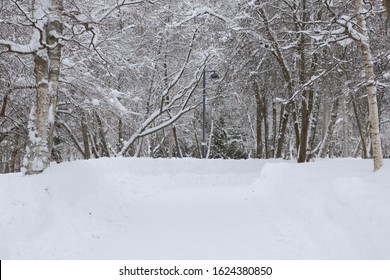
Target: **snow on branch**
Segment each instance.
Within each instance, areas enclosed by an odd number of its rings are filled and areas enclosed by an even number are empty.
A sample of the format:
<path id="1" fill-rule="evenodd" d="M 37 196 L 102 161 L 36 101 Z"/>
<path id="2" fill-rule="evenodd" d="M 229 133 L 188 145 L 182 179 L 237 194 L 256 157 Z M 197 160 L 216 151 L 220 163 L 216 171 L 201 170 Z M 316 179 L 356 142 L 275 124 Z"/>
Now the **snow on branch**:
<path id="1" fill-rule="evenodd" d="M 328 10 L 331 14 L 333 18 L 331 22 L 335 23 L 341 27 L 332 31 L 327 35 L 336 36 L 342 36 L 342 38 L 336 38 L 333 42 L 338 42 L 342 45 L 347 45 L 351 43 L 351 40 L 358 42 L 362 44 L 368 44 L 369 40 L 367 35 L 364 33 L 367 33 L 367 28 L 364 24 L 360 29 L 356 20 L 356 16 L 341 15 L 337 15 L 333 8 L 333 0 L 322 0 Z M 362 16 L 368 14 L 372 9 L 372 4 L 367 1 L 364 3 L 370 5 L 370 8 L 367 10 L 362 7 L 356 12 Z M 323 31 L 321 35 L 326 35 Z"/>
<path id="2" fill-rule="evenodd" d="M 189 101 L 198 85 L 202 71 L 205 66 L 210 59 L 208 56 L 195 74 L 193 79 L 187 85 L 172 96 L 167 104 L 161 103 L 161 107 L 147 117 L 128 141 L 125 141 L 122 149 L 118 154 L 118 156 L 124 156 L 133 143 L 139 138 L 153 133 L 163 128 L 172 124 L 180 118 L 184 114 L 196 108 L 199 105 L 188 106 Z M 197 30 L 195 30 L 184 62 L 182 67 L 176 75 L 173 80 L 165 89 L 161 94 L 162 100 L 170 93 L 175 85 L 181 80 L 185 70 L 187 69 L 196 35 Z M 169 119 L 154 127 L 148 128 L 156 119 L 165 113 L 178 107 L 181 109 L 172 116 L 171 114 Z M 176 105 L 182 98 L 183 100 L 180 105 Z"/>
<path id="3" fill-rule="evenodd" d="M 181 99 L 190 89 L 190 93 L 187 96 L 187 97 L 181 106 L 180 111 L 173 116 L 169 117 L 171 118 L 156 126 L 145 130 L 141 133 L 140 132 L 139 137 L 143 137 L 158 131 L 159 130 L 174 123 L 176 121 L 183 115 L 199 106 L 197 105 L 198 104 L 191 106 L 186 107 L 193 93 L 194 92 L 199 81 L 199 78 L 195 78 L 190 85 L 191 89 L 187 88 L 188 89 L 183 90 L 181 94 L 177 94 L 174 99 L 175 101 L 171 102 L 166 107 L 163 111 L 164 112 L 169 112 L 176 100 Z M 155 119 L 154 117 L 153 120 Z"/>
<path id="4" fill-rule="evenodd" d="M 112 13 L 116 10 L 120 8 L 120 7 L 132 5 L 144 3 L 146 1 L 142 0 L 136 1 L 131 1 L 121 0 L 123 1 L 119 1 L 115 4 L 109 7 L 107 7 L 97 10 L 92 16 L 92 22 L 95 23 L 99 23 L 103 21 L 105 19 Z M 148 1 L 148 2 L 153 3 L 153 2 Z"/>
<path id="5" fill-rule="evenodd" d="M 222 15 L 219 14 L 212 9 L 208 7 L 200 7 L 195 9 L 194 9 L 191 14 L 187 15 L 186 18 L 185 18 L 179 22 L 172 24 L 172 27 L 178 27 L 190 21 L 195 18 L 196 18 L 205 14 L 208 14 L 217 18 L 225 22 L 229 22 L 230 20 Z"/>
<path id="6" fill-rule="evenodd" d="M 320 74 L 312 76 L 305 84 L 301 85 L 299 89 L 295 91 L 291 97 L 287 99 L 282 99 L 278 98 L 278 102 L 279 101 L 284 104 L 288 104 L 290 102 L 299 94 L 305 89 L 310 86 L 316 81 L 320 79 L 332 71 L 335 67 L 339 65 L 339 63 L 335 63 L 331 68 L 327 70 L 323 70 Z"/>
<path id="7" fill-rule="evenodd" d="M 75 145 L 77 149 L 82 155 L 84 158 L 85 156 L 85 154 L 83 149 L 78 141 L 76 136 L 75 135 L 72 131 L 72 130 L 65 122 L 61 121 L 57 121 L 58 124 L 64 128 L 64 129 L 68 134 Z"/>
<path id="8" fill-rule="evenodd" d="M 344 16 L 343 16 L 336 22 L 345 28 L 345 32 L 347 32 L 353 40 L 363 43 L 367 43 L 368 41 L 368 37 L 363 34 L 355 29 L 354 26 L 356 26 L 356 23 L 352 21 L 350 17 Z"/>
<path id="9" fill-rule="evenodd" d="M 196 35 L 198 32 L 198 30 L 196 28 L 195 30 L 193 33 L 193 34 L 185 60 L 182 67 L 175 77 L 166 88 L 163 92 L 162 94 L 162 98 L 166 97 L 170 91 L 179 81 L 182 77 L 187 67 L 193 50 L 193 46 L 195 41 Z"/>
<path id="10" fill-rule="evenodd" d="M 117 90 L 113 89 L 110 89 L 106 96 L 104 96 L 106 103 L 113 107 L 116 111 L 121 113 L 122 114 L 127 115 L 138 116 L 142 116 L 142 114 L 137 112 L 132 111 L 125 107 L 121 102 L 121 100 L 126 94 Z M 99 100 L 93 98 L 92 103 L 93 105 L 98 106 L 99 104 Z"/>
<path id="11" fill-rule="evenodd" d="M 136 132 L 132 135 L 130 139 L 124 143 L 122 150 L 118 154 L 118 156 L 123 156 L 130 148 L 133 143 L 139 138 L 149 135 L 158 131 L 172 124 L 176 121 L 183 115 L 188 112 L 196 108 L 200 104 L 196 104 L 191 106 L 187 106 L 200 80 L 201 75 L 202 71 L 198 70 L 194 78 L 187 87 L 183 89 L 172 98 L 168 104 L 164 106 L 162 110 L 155 110 L 139 127 Z M 160 124 L 154 127 L 148 128 L 154 121 L 164 113 L 172 109 L 177 101 L 183 98 L 185 95 L 186 97 L 180 106 L 180 110 L 174 115 L 170 115 L 169 119 L 164 121 Z"/>
<path id="12" fill-rule="evenodd" d="M 10 52 L 21 54 L 32 54 L 39 50 L 42 47 L 39 41 L 39 37 L 38 33 L 34 32 L 29 44 L 24 45 L 22 44 L 18 44 L 14 42 L 6 40 L 0 40 L 0 46 L 4 47 L 8 49 L 7 51 Z"/>
<path id="13" fill-rule="evenodd" d="M 19 4 L 17 0 L 11 0 L 12 4 L 13 2 L 14 4 L 18 9 L 24 16 L 32 25 L 35 25 L 36 22 L 29 16 L 28 12 L 25 11 Z"/>

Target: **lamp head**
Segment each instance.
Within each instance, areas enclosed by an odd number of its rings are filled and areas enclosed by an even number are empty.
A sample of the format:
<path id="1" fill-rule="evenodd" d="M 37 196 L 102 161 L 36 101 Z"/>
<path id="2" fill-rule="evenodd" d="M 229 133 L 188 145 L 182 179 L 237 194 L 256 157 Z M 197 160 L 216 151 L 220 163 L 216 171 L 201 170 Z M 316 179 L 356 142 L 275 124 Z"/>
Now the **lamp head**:
<path id="1" fill-rule="evenodd" d="M 210 76 L 210 78 L 215 79 L 219 79 L 219 75 L 215 72 L 213 72 Z"/>

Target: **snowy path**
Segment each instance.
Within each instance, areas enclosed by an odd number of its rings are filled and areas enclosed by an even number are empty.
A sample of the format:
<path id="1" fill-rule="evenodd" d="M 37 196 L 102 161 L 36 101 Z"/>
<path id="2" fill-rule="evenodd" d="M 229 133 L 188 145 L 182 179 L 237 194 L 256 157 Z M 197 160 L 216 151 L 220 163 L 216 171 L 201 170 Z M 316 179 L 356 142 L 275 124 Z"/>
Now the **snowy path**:
<path id="1" fill-rule="evenodd" d="M 375 174 L 371 173 L 371 162 L 358 160 L 336 160 L 300 165 L 289 162 L 263 161 L 229 161 L 104 159 L 64 164 L 52 167 L 42 175 L 33 177 L 23 177 L 19 175 L 0 175 L 0 194 L 5 200 L 0 209 L 5 215 L 0 218 L 1 228 L 0 258 L 45 259 L 260 259 L 390 259 L 390 189 L 387 185 L 390 178 L 388 168 Z"/>

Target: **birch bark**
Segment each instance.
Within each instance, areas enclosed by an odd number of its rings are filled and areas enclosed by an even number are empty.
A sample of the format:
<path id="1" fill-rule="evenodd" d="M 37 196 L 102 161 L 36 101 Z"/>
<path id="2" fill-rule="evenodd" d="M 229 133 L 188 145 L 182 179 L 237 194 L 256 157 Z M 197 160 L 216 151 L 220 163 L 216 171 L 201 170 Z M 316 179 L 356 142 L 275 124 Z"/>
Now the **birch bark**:
<path id="1" fill-rule="evenodd" d="M 380 133 L 379 124 L 379 119 L 377 97 L 377 89 L 375 81 L 374 66 L 367 29 L 366 22 L 362 14 L 363 9 L 363 5 L 362 0 L 355 0 L 355 7 L 357 14 L 357 22 L 358 30 L 361 36 L 360 40 L 358 40 L 363 56 L 364 62 L 364 70 L 367 90 L 369 110 L 370 129 L 370 133 L 372 145 L 374 166 L 374 171 L 379 170 L 383 164 L 383 157 L 382 153 Z"/>
<path id="2" fill-rule="evenodd" d="M 34 60 L 34 72 L 36 87 L 36 97 L 30 112 L 29 125 L 29 142 L 23 162 L 23 172 L 28 175 L 40 173 L 49 166 L 51 154 L 55 118 L 59 87 L 59 78 L 61 51 L 61 46 L 57 40 L 62 33 L 62 25 L 60 19 L 61 12 L 63 8 L 63 0 L 51 0 L 49 1 L 32 1 L 33 12 L 33 16 L 40 25 L 40 38 L 41 48 L 33 54 Z M 38 30 L 33 31 L 38 33 Z"/>

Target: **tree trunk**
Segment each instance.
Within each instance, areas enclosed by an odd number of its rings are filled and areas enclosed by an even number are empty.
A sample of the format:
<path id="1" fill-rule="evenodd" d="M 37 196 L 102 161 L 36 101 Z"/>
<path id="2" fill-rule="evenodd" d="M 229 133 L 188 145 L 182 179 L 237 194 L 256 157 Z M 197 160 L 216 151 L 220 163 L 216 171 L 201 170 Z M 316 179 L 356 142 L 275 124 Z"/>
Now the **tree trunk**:
<path id="1" fill-rule="evenodd" d="M 374 171 L 379 170 L 383 164 L 383 158 L 381 144 L 379 124 L 379 117 L 377 99 L 377 88 L 375 82 L 374 65 L 369 42 L 369 38 L 367 33 L 367 29 L 366 22 L 362 15 L 362 0 L 355 0 L 355 6 L 357 13 L 357 22 L 359 31 L 363 38 L 359 41 L 360 47 L 363 55 L 364 61 L 364 68 L 365 76 L 368 98 L 369 114 L 370 126 L 370 133 L 372 144 L 373 155 L 374 165 Z M 386 5 L 388 2 L 386 0 Z"/>
<path id="2" fill-rule="evenodd" d="M 309 122 L 310 112 L 309 112 L 306 100 L 306 94 L 303 95 L 303 96 L 301 108 L 301 126 L 300 141 L 298 158 L 298 162 L 301 163 L 306 162 L 307 147 L 307 143 L 309 126 Z"/>
<path id="3" fill-rule="evenodd" d="M 262 104 L 259 86 L 256 82 L 253 82 L 253 89 L 255 94 L 256 104 L 256 158 L 261 158 L 262 156 L 263 145 L 262 142 L 262 121 L 263 117 L 262 112 Z"/>
<path id="4" fill-rule="evenodd" d="M 280 129 L 278 138 L 277 143 L 277 148 L 275 157 L 277 158 L 281 158 L 282 156 L 283 149 L 285 142 L 285 138 L 289 115 L 287 111 L 282 109 L 281 112 L 282 116 L 280 126 L 279 124 Z"/>
<path id="5" fill-rule="evenodd" d="M 277 126 L 277 120 L 276 122 L 277 117 L 277 113 L 276 104 L 274 100 L 272 103 L 272 156 L 270 157 L 275 157 L 276 148 L 276 144 Z"/>
<path id="6" fill-rule="evenodd" d="M 59 20 L 63 5 L 62 0 L 51 0 L 50 3 L 38 3 L 33 0 L 33 16 L 42 16 L 41 13 L 45 11 L 48 19 L 46 24 L 43 28 L 44 41 L 46 41 L 47 47 L 37 51 L 34 55 L 34 72 L 36 87 L 36 97 L 34 103 L 31 108 L 28 127 L 29 133 L 29 142 L 23 162 L 23 173 L 30 175 L 40 173 L 49 166 L 50 162 L 51 152 L 53 145 L 53 137 L 54 125 L 59 87 L 59 82 L 61 51 L 61 46 L 58 42 L 57 36 L 62 34 L 62 25 Z"/>
<path id="7" fill-rule="evenodd" d="M 49 166 L 50 159 L 49 142 L 49 133 L 50 129 L 49 120 L 49 109 L 50 105 L 48 79 L 48 59 L 46 50 L 42 50 L 34 55 L 34 73 L 36 85 L 36 94 L 35 101 L 31 108 L 28 125 L 29 137 L 29 141 L 25 157 L 23 161 L 24 168 L 23 169 L 23 173 L 29 175 L 41 173 L 46 168 Z"/>
<path id="8" fill-rule="evenodd" d="M 181 158 L 183 157 L 182 154 L 178 139 L 177 133 L 177 129 L 175 125 L 173 123 L 172 128 L 173 138 L 174 138 L 176 149 L 176 157 Z M 211 144 L 211 139 L 210 142 Z"/>
<path id="9" fill-rule="evenodd" d="M 168 129 L 167 136 L 166 136 L 168 144 L 167 155 L 168 153 L 168 158 L 170 158 L 170 160 L 173 156 L 173 148 L 174 144 L 173 141 L 174 143 L 173 134 L 172 136 L 173 131 Z"/>
<path id="10" fill-rule="evenodd" d="M 389 20 L 390 18 L 390 0 L 383 0 L 383 4 L 385 7 L 387 12 L 387 16 Z"/>
<path id="11" fill-rule="evenodd" d="M 98 152 L 96 135 L 91 135 L 91 133 L 88 133 L 89 138 L 91 145 L 91 149 L 94 156 L 94 158 L 99 158 L 100 156 Z"/>
<path id="12" fill-rule="evenodd" d="M 318 128 L 318 119 L 320 103 L 321 99 L 318 95 L 314 103 L 312 112 L 312 116 L 310 120 L 310 136 L 309 145 L 310 153 L 308 159 L 307 157 L 307 161 L 310 161 L 311 157 L 315 152 L 314 149 L 314 145 Z"/>
<path id="13" fill-rule="evenodd" d="M 102 121 L 98 113 L 95 113 L 96 121 L 97 121 L 99 137 L 101 142 L 102 154 L 103 157 L 110 157 L 110 154 L 105 136 L 106 133 L 104 132 L 103 125 Z"/>
<path id="14" fill-rule="evenodd" d="M 90 159 L 91 157 L 91 151 L 89 143 L 88 129 L 84 113 L 81 114 L 83 114 L 81 122 L 82 134 L 83 138 L 84 154 L 84 159 Z"/>
<path id="15" fill-rule="evenodd" d="M 356 104 L 355 100 L 352 100 L 353 108 L 357 124 L 359 132 L 360 138 L 359 145 L 357 145 L 362 147 L 362 157 L 363 159 L 367 159 L 367 152 L 365 138 L 364 134 L 360 120 L 359 116 L 357 111 Z M 355 158 L 355 155 L 354 156 Z"/>
<path id="16" fill-rule="evenodd" d="M 350 121 L 348 96 L 344 96 L 343 99 L 343 106 L 342 110 L 343 120 L 343 136 L 342 155 L 344 157 L 349 157 L 350 155 L 350 139 L 351 135 L 350 130 Z"/>
<path id="17" fill-rule="evenodd" d="M 53 136 L 55 125 L 55 120 L 57 104 L 58 103 L 59 87 L 60 68 L 61 60 L 61 53 L 62 45 L 58 42 L 58 38 L 52 34 L 62 35 L 63 31 L 63 26 L 59 19 L 60 14 L 63 9 L 63 5 L 62 0 L 52 0 L 49 9 L 49 20 L 47 26 L 46 34 L 47 38 L 47 42 L 50 46 L 47 51 L 49 62 L 49 70 L 48 74 L 49 80 L 49 128 L 49 151 L 53 150 Z"/>
<path id="18" fill-rule="evenodd" d="M 16 131 L 15 138 L 15 142 L 13 150 L 11 154 L 10 163 L 9 172 L 14 173 L 18 169 L 17 166 L 18 155 L 20 150 L 19 145 L 20 134 L 19 131 Z"/>
<path id="19" fill-rule="evenodd" d="M 282 52 L 278 42 L 271 28 L 269 23 L 267 14 L 263 8 L 259 8 L 258 10 L 261 17 L 263 18 L 268 38 L 274 45 L 274 49 L 272 53 L 281 69 L 282 75 L 287 85 L 287 98 L 291 99 L 293 95 L 294 85 L 294 81 L 291 74 L 285 57 Z M 295 105 L 293 101 L 289 100 L 285 106 L 282 106 L 280 117 L 281 117 L 279 128 L 279 133 L 277 141 L 277 148 L 275 156 L 277 158 L 281 158 L 285 141 L 286 132 L 289 116 L 291 113 L 292 115 L 296 144 L 299 145 L 299 131 L 298 118 L 297 113 L 295 109 Z"/>
<path id="20" fill-rule="evenodd" d="M 331 114 L 329 121 L 327 126 L 326 133 L 322 141 L 320 149 L 318 154 L 321 158 L 325 158 L 329 150 L 334 129 L 337 119 L 338 110 L 339 104 L 339 98 L 335 96 L 332 107 Z"/>
<path id="21" fill-rule="evenodd" d="M 263 112 L 262 112 L 264 124 L 264 142 L 265 154 L 265 158 L 267 159 L 271 157 L 270 151 L 269 136 L 269 128 L 268 117 L 266 101 L 265 96 L 263 93 L 262 104 L 263 104 L 262 109 Z"/>

